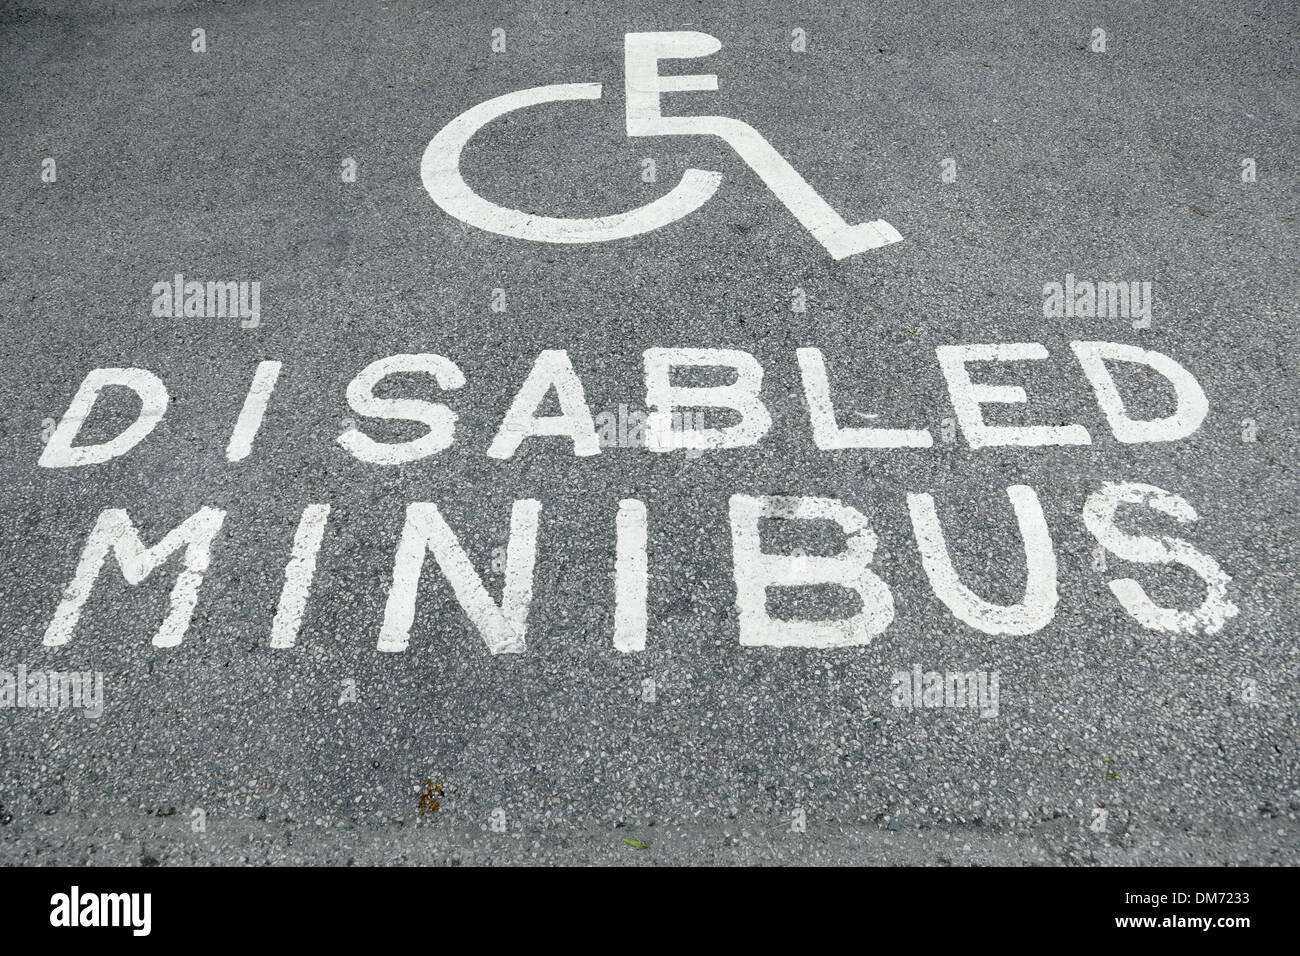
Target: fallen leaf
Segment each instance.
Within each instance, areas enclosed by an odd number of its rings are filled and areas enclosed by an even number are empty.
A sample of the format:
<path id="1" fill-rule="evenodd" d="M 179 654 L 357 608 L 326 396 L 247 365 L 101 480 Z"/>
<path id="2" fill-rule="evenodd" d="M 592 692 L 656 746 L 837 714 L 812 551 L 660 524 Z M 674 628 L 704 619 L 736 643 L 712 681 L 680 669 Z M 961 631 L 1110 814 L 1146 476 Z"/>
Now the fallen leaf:
<path id="1" fill-rule="evenodd" d="M 440 803 L 434 795 L 441 796 L 445 793 L 442 785 L 425 779 L 418 807 L 421 817 L 427 813 L 435 812 L 439 809 Z"/>

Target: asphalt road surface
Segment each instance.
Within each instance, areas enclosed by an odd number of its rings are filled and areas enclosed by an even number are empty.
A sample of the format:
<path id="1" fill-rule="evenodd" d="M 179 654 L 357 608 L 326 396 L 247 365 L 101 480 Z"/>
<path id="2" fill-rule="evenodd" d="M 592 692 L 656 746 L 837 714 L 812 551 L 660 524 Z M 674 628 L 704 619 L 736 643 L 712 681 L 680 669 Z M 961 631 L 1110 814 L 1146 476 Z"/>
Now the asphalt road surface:
<path id="1" fill-rule="evenodd" d="M 0 863 L 523 862 L 1300 863 L 1297 757 L 1297 7 L 1287 0 L 1216 3 L 664 3 L 571 3 L 0 3 L 0 313 L 4 321 L 0 541 Z M 661 31 L 708 33 L 722 44 L 710 57 L 660 61 L 660 74 L 717 74 L 718 90 L 664 93 L 664 116 L 720 116 L 749 123 L 848 224 L 885 219 L 903 240 L 837 259 L 728 141 L 709 135 L 627 135 L 624 34 Z M 599 99 L 534 105 L 493 121 L 467 143 L 458 165 L 469 190 L 499 206 L 545 217 L 608 217 L 664 196 L 690 167 L 721 174 L 716 193 L 695 212 L 633 237 L 564 245 L 496 234 L 448 215 L 424 188 L 420 164 L 431 138 L 469 108 L 515 90 L 600 82 Z M 654 452 L 637 439 L 649 349 L 740 350 L 760 366 L 769 427 L 737 447 Z M 1120 441 L 1070 343 L 1113 342 L 1166 355 L 1205 393 L 1204 421 L 1170 441 Z M 100 463 L 44 468 L 42 458 L 89 372 L 142 368 L 166 386 L 156 428 L 126 452 Z M 1007 489 L 1031 488 L 1049 531 L 1057 600 L 1038 620 L 978 628 L 943 601 L 924 566 L 908 496 L 931 495 L 955 573 L 976 603 L 1025 602 L 1029 558 Z M 402 463 L 365 462 L 336 439 L 356 431 L 391 447 L 426 435 L 428 423 L 375 417 L 349 403 L 349 382 L 377 359 L 431 353 L 456 363 L 463 387 L 409 369 L 376 383 L 374 395 L 444 405 L 457 415 L 451 444 Z M 1083 428 L 1090 443 L 976 446 L 936 349 L 1035 342 L 1047 355 L 966 365 L 975 383 L 1023 387 L 1028 402 L 980 406 L 989 425 Z M 583 456 L 574 438 L 501 429 L 508 410 L 546 351 L 563 349 L 603 442 Z M 222 523 L 176 591 L 198 584 L 192 615 L 174 646 L 155 646 L 185 561 L 179 548 L 154 568 L 96 523 L 122 509 L 147 548 L 207 507 Z M 776 513 L 753 524 L 779 566 L 755 608 L 740 601 L 766 566 L 733 537 L 745 498 L 829 498 L 857 512 L 870 531 Z M 927 430 L 929 447 L 818 447 L 796 350 L 820 349 L 839 428 Z M 461 595 L 430 551 L 418 582 L 393 583 L 409 504 L 432 503 L 464 553 Z M 187 282 L 258 282 L 258 315 L 168 314 L 175 274 Z M 271 646 L 282 592 L 311 562 L 290 561 L 304 508 L 330 506 L 289 645 Z M 1181 406 L 1167 377 L 1139 363 L 1107 363 L 1132 421 L 1173 416 Z M 501 600 L 507 562 L 536 561 L 511 587 L 527 618 L 522 641 L 495 655 L 470 609 Z M 1136 560 L 1088 530 L 1084 507 L 1128 483 L 1163 489 L 1120 505 L 1113 525 L 1173 561 Z M 73 444 L 92 447 L 126 431 L 148 403 L 120 384 L 104 388 Z M 618 577 L 618 515 L 621 500 L 645 503 L 645 648 L 614 641 L 638 633 L 635 533 Z M 227 447 L 260 362 L 282 363 L 247 457 L 229 461 Z M 1130 309 L 1049 313 L 1052 285 L 1123 281 Z M 976 706 L 913 692 L 912 670 L 975 674 Z M 848 549 L 875 535 L 871 591 L 825 583 L 861 554 Z M 404 587 L 413 614 L 404 651 L 381 650 L 381 632 Z M 68 708 L 41 706 L 49 672 L 91 675 Z M 738 375 L 727 367 L 674 370 L 675 386 L 724 386 Z M 93 542 L 116 545 L 88 592 L 73 580 Z M 847 646 L 772 646 L 816 620 Z M 1130 612 L 1109 583 L 1136 580 L 1159 620 Z M 508 552 L 515 501 L 539 502 L 535 549 L 524 525 Z M 746 413 L 711 407 L 682 427 L 743 427 Z M 536 415 L 566 411 L 552 389 Z M 513 455 L 489 456 L 500 429 Z"/>

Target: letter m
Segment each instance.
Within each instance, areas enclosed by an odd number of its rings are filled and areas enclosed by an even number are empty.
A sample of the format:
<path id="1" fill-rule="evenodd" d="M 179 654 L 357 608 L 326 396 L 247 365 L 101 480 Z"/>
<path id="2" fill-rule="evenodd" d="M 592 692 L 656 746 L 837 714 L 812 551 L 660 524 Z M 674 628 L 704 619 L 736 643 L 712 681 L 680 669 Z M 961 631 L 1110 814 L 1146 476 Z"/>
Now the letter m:
<path id="1" fill-rule="evenodd" d="M 206 285 L 206 302 L 208 317 L 232 317 L 236 315 L 240 292 L 239 283 L 234 281 L 220 282 L 209 281 Z"/>
<path id="2" fill-rule="evenodd" d="M 977 702 L 977 674 L 973 672 L 947 672 L 945 676 L 945 706 L 950 708 L 975 707 Z"/>
<path id="3" fill-rule="evenodd" d="M 1130 310 L 1129 293 L 1129 287 L 1127 281 L 1116 282 L 1112 281 L 1098 282 L 1097 290 L 1098 306 L 1097 312 L 1099 317 L 1103 315 L 1112 318 L 1129 317 Z M 1102 301 L 1105 301 L 1105 312 L 1102 311 Z"/>
<path id="4" fill-rule="evenodd" d="M 138 585 L 177 550 L 184 548 L 183 568 L 177 578 L 170 595 L 170 610 L 152 641 L 157 648 L 179 645 L 191 619 L 204 573 L 209 565 L 211 545 L 224 520 L 225 511 L 205 506 L 183 522 L 152 547 L 146 548 L 126 511 L 122 509 L 108 509 L 101 512 L 83 550 L 72 582 L 66 590 L 44 637 L 44 646 L 60 646 L 68 642 L 109 553 L 114 555 L 127 583 L 132 586 Z"/>
<path id="5" fill-rule="evenodd" d="M 104 893 L 101 897 L 101 925 L 117 927 L 130 925 L 132 908 L 130 895 L 123 893 L 116 894 Z"/>

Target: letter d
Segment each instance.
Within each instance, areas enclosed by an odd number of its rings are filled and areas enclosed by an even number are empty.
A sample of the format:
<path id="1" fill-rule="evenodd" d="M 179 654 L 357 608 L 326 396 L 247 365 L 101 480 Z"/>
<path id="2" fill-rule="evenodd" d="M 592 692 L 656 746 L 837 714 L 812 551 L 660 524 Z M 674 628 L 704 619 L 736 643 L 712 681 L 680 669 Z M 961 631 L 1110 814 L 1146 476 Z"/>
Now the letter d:
<path id="1" fill-rule="evenodd" d="M 103 463 L 124 454 L 150 434 L 167 410 L 169 398 L 163 382 L 151 372 L 136 368 L 97 368 L 88 373 L 48 442 L 37 464 L 46 468 L 61 468 Z M 136 420 L 115 438 L 104 442 L 76 447 L 72 445 L 102 389 L 111 385 L 123 386 L 133 390 L 141 400 L 141 408 Z"/>

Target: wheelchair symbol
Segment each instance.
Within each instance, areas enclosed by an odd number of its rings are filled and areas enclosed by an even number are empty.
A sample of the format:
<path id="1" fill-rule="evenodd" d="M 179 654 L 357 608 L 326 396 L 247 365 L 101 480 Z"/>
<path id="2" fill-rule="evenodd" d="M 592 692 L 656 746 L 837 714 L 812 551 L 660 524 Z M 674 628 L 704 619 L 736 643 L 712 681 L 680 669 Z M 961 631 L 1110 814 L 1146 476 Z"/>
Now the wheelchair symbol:
<path id="1" fill-rule="evenodd" d="M 883 219 L 854 225 L 847 223 L 755 129 L 740 120 L 718 116 L 662 116 L 659 96 L 663 92 L 717 91 L 717 75 L 660 75 L 658 60 L 704 58 L 722 49 L 719 39 L 692 30 L 625 34 L 626 131 L 629 137 L 676 135 L 718 136 L 728 143 L 802 224 L 837 260 L 902 240 L 901 234 Z M 566 218 L 541 216 L 497 205 L 473 192 L 459 171 L 462 149 L 475 133 L 490 122 L 514 111 L 541 104 L 577 100 L 600 100 L 603 91 L 600 83 L 568 83 L 531 88 L 499 96 L 467 110 L 442 129 L 428 144 L 421 162 L 421 180 L 430 197 L 448 214 L 482 230 L 519 239 L 556 243 L 588 243 L 622 239 L 653 231 L 687 216 L 710 200 L 722 181 L 721 173 L 690 168 L 668 193 L 647 204 L 625 212 L 593 218 Z"/>

